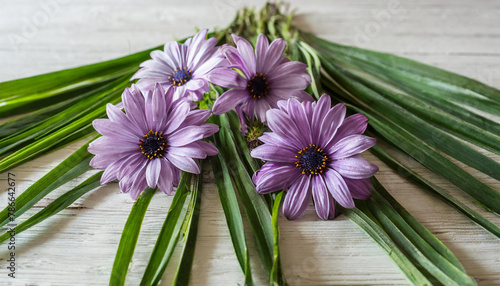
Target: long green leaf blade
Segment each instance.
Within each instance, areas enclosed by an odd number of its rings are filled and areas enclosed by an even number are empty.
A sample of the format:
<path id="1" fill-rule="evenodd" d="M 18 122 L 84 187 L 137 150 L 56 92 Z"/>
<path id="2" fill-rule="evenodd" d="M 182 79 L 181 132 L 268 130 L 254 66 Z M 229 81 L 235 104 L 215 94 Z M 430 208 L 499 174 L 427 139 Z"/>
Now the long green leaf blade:
<path id="1" fill-rule="evenodd" d="M 49 193 L 69 181 L 91 169 L 89 165 L 91 155 L 87 150 L 89 143 L 93 140 L 91 140 L 67 158 L 48 173 L 23 192 L 16 200 L 16 209 L 15 216 L 18 217 Z M 0 226 L 4 225 L 8 222 L 9 214 L 8 208 L 6 208 L 0 212 Z"/>
<path id="2" fill-rule="evenodd" d="M 405 275 L 410 282 L 415 285 L 433 285 L 428 279 L 405 255 L 396 245 L 382 228 L 376 220 L 374 220 L 357 208 L 349 209 L 345 209 L 340 206 L 338 206 L 343 214 L 349 219 L 360 226 L 388 255 L 395 263 Z"/>
<path id="3" fill-rule="evenodd" d="M 180 260 L 174 280 L 173 285 L 180 285 L 178 286 L 188 285 L 194 257 L 198 227 L 198 223 L 200 214 L 202 185 L 203 183 L 203 177 L 201 174 L 195 177 L 194 182 L 191 199 L 188 208 L 188 217 L 186 220 L 186 228 L 184 238 L 184 243 Z"/>
<path id="4" fill-rule="evenodd" d="M 140 232 L 144 217 L 150 202 L 155 193 L 156 189 L 146 188 L 134 204 L 128 218 L 121 236 L 120 242 L 118 247 L 113 266 L 110 278 L 110 285 L 124 285 L 130 262 L 131 262 Z"/>
<path id="5" fill-rule="evenodd" d="M 374 154 L 391 168 L 405 177 L 439 197 L 444 201 L 474 221 L 493 234 L 500 238 L 500 227 L 496 225 L 462 203 L 450 194 L 450 193 L 424 178 L 416 172 L 392 156 L 382 148 L 377 145 L 369 150 Z M 377 138 L 377 140 L 384 140 L 381 138 Z"/>
<path id="6" fill-rule="evenodd" d="M 100 172 L 95 174 L 80 184 L 76 187 L 69 191 L 52 202 L 47 206 L 40 211 L 23 222 L 15 227 L 16 234 L 28 229 L 35 225 L 56 214 L 72 204 L 75 201 L 87 193 L 99 187 L 100 185 L 100 179 L 103 172 Z M 0 242 L 4 241 L 10 237 L 10 233 L 7 233 L 0 236 Z"/>
<path id="7" fill-rule="evenodd" d="M 219 154 L 211 158 L 213 171 L 220 201 L 225 215 L 226 221 L 237 259 L 245 276 L 245 285 L 253 285 L 250 264 L 250 259 L 246 242 L 243 223 L 239 206 L 235 190 L 230 177 L 227 163 L 222 156 Z"/>
<path id="8" fill-rule="evenodd" d="M 165 220 L 145 271 L 140 285 L 158 285 L 159 282 L 170 260 L 172 254 L 178 241 L 180 233 L 186 217 L 188 204 L 189 204 L 191 196 L 190 188 L 191 178 L 191 174 L 187 173 L 183 173 L 181 176 L 181 180 L 177 189 Z"/>

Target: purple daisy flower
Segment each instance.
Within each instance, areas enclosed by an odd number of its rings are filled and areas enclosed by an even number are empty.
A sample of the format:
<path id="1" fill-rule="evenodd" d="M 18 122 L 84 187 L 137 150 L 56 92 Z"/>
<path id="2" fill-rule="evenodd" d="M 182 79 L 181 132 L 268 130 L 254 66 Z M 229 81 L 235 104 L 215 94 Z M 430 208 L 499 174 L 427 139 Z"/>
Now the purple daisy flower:
<path id="1" fill-rule="evenodd" d="M 335 215 L 335 201 L 347 208 L 354 208 L 353 198 L 362 199 L 369 199 L 371 185 L 368 178 L 378 172 L 378 167 L 362 158 L 359 154 L 375 145 L 375 139 L 361 135 L 367 127 L 367 118 L 361 114 L 356 114 L 345 118 L 346 109 L 344 104 L 338 104 L 332 108 L 330 97 L 324 94 L 317 103 L 305 102 L 301 103 L 294 99 L 278 102 L 279 108 L 267 111 L 267 123 L 272 132 L 266 132 L 259 138 L 264 144 L 252 150 L 251 156 L 267 161 L 259 171 L 254 174 L 253 179 L 258 193 L 265 194 L 283 189 L 287 192 L 284 200 L 283 211 L 286 217 L 291 220 L 299 218 L 309 205 L 312 195 L 318 216 L 323 220 L 332 219 Z"/>
<path id="2" fill-rule="evenodd" d="M 266 114 L 267 110 L 278 107 L 276 102 L 290 98 L 296 98 L 300 101 L 313 101 L 312 97 L 304 90 L 311 82 L 311 78 L 306 71 L 307 65 L 303 63 L 289 60 L 282 55 L 287 41 L 280 39 L 276 39 L 270 45 L 265 35 L 261 34 L 257 40 L 255 52 L 248 41 L 236 35 L 231 35 L 237 47 L 225 46 L 221 49 L 230 66 L 216 69 L 208 76 L 209 81 L 217 85 L 231 89 L 220 96 L 214 104 L 213 109 L 214 114 L 224 114 L 235 107 L 240 117 L 240 121 L 245 114 L 253 121 L 255 115 L 262 122 L 266 122 Z M 243 75 L 238 74 L 234 69 L 238 69 Z"/>
<path id="3" fill-rule="evenodd" d="M 191 110 L 190 103 L 184 100 L 173 101 L 174 91 L 171 87 L 165 92 L 161 85 L 157 84 L 154 89 L 148 92 L 144 96 L 138 88 L 128 88 L 123 92 L 122 97 L 125 113 L 117 107 L 111 104 L 107 104 L 107 114 L 109 119 L 98 119 L 93 121 L 94 128 L 103 136 L 92 142 L 88 148 L 89 152 L 96 155 L 90 162 L 91 167 L 105 170 L 101 179 L 101 185 L 117 179 L 123 193 L 129 193 L 135 200 L 148 185 L 151 189 L 157 187 L 167 194 L 172 194 L 180 179 L 180 170 L 191 173 L 200 174 L 199 160 L 218 153 L 217 149 L 211 144 L 200 140 L 212 135 L 218 131 L 218 126 L 205 122 L 211 114 L 210 110 Z"/>
<path id="4" fill-rule="evenodd" d="M 154 88 L 156 83 L 161 84 L 165 90 L 171 86 L 174 88 L 174 99 L 186 97 L 188 100 L 197 101 L 203 99 L 203 94 L 209 91 L 209 87 L 207 77 L 211 70 L 215 68 L 224 58 L 218 53 L 217 41 L 214 37 L 206 39 L 208 29 L 205 29 L 196 34 L 193 38 L 189 38 L 182 44 L 175 42 L 170 42 L 164 45 L 164 51 L 156 50 L 151 52 L 152 59 L 144 62 L 140 65 L 141 67 L 133 76 L 130 80 L 139 79 L 137 86 L 144 91 Z"/>

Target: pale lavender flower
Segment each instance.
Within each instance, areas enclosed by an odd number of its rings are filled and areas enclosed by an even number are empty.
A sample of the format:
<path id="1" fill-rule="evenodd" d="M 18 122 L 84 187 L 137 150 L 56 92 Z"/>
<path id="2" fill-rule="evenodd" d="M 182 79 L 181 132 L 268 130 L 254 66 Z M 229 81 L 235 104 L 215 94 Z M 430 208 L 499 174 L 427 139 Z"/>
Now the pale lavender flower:
<path id="1" fill-rule="evenodd" d="M 208 77 L 210 82 L 223 87 L 231 88 L 217 99 L 213 107 L 214 114 L 223 114 L 234 108 L 238 113 L 243 124 L 244 124 L 243 116 L 248 116 L 249 120 L 253 121 L 255 116 L 262 122 L 266 122 L 266 114 L 267 110 L 278 107 L 276 102 L 290 98 L 296 98 L 300 101 L 313 101 L 312 97 L 304 90 L 311 82 L 311 78 L 306 71 L 307 65 L 303 63 L 289 60 L 282 55 L 287 41 L 280 39 L 276 39 L 270 45 L 265 35 L 261 34 L 257 40 L 255 51 L 247 40 L 235 35 L 232 36 L 237 48 L 224 46 L 221 50 L 229 63 L 228 67 L 214 69 Z M 233 69 L 238 69 L 244 75 L 240 74 Z"/>
<path id="2" fill-rule="evenodd" d="M 279 108 L 267 111 L 267 123 L 272 132 L 266 132 L 259 138 L 264 144 L 252 150 L 251 156 L 267 161 L 259 171 L 254 174 L 253 180 L 259 193 L 264 194 L 284 189 L 286 193 L 283 206 L 283 212 L 287 218 L 293 220 L 298 218 L 303 214 L 310 202 L 312 196 L 318 216 L 323 220 L 332 219 L 335 215 L 335 201 L 346 208 L 354 208 L 353 198 L 362 199 L 369 199 L 371 185 L 368 178 L 378 172 L 378 167 L 362 158 L 359 154 L 375 145 L 375 139 L 362 135 L 367 126 L 367 118 L 361 114 L 355 114 L 346 118 L 346 109 L 344 104 L 338 104 L 332 108 L 330 97 L 326 94 L 321 97 L 317 103 L 305 102 L 301 103 L 294 99 L 278 102 Z"/>
<path id="3" fill-rule="evenodd" d="M 144 95 L 135 87 L 125 89 L 122 95 L 122 99 L 125 112 L 111 104 L 107 104 L 107 114 L 109 119 L 98 119 L 93 121 L 94 128 L 103 136 L 92 142 L 88 148 L 89 152 L 96 155 L 90 162 L 91 167 L 105 170 L 101 179 L 101 185 L 117 179 L 123 193 L 129 193 L 135 200 L 146 187 L 157 188 L 168 194 L 172 194 L 180 179 L 180 170 L 197 174 L 201 172 L 198 160 L 217 153 L 217 149 L 211 144 L 200 140 L 212 135 L 218 131 L 216 124 L 204 123 L 212 113 L 208 110 L 191 110 L 190 102 L 183 100 L 174 101 L 174 91 L 171 87 L 166 91 L 158 84 Z"/>
<path id="4" fill-rule="evenodd" d="M 157 82 L 165 89 L 172 86 L 175 92 L 174 99 L 183 98 L 194 101 L 198 101 L 203 99 L 203 94 L 209 91 L 209 87 L 207 77 L 211 70 L 218 66 L 218 64 L 224 59 L 217 51 L 217 41 L 214 37 L 206 39 L 208 29 L 205 29 L 196 34 L 193 38 L 189 38 L 182 44 L 175 42 L 170 42 L 164 45 L 164 51 L 156 50 L 151 52 L 152 59 L 144 62 L 140 65 L 142 67 L 133 75 L 132 80 L 139 79 L 137 85 L 141 90 L 146 91 L 153 88 Z"/>

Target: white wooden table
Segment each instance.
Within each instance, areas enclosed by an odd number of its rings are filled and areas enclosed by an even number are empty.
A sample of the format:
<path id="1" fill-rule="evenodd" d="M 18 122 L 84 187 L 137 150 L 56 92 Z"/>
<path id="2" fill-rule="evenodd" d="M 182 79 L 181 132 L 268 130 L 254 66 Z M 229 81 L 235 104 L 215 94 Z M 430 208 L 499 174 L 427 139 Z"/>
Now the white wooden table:
<path id="1" fill-rule="evenodd" d="M 263 1 L 224 0 L 206 1 L 162 1 L 156 0 L 130 1 L 3 0 L 0 7 L 0 81 L 9 80 L 96 62 L 121 56 L 193 34 L 195 28 L 223 27 L 228 24 L 237 8 L 247 5 L 261 6 Z M 297 23 L 322 37 L 338 42 L 401 55 L 469 76 L 500 88 L 500 3 L 496 1 L 392 0 L 328 1 L 310 0 L 305 3 L 297 0 L 290 3 L 298 9 Z M 18 260 L 17 279 L 8 278 L 4 264 L 9 252 L 5 244 L 0 245 L 0 285 L 103 285 L 107 284 L 122 229 L 133 203 L 129 195 L 120 194 L 118 184 L 110 184 L 79 199 L 73 206 L 18 236 L 16 254 Z M 303 219 L 291 222 L 280 216 L 282 262 L 288 282 L 292 285 L 371 284 L 407 284 L 405 277 L 380 248 L 357 226 L 342 216 L 333 221 L 319 221 L 311 205 Z M 455 253 L 470 274 L 482 285 L 500 285 L 500 241 L 442 202 L 403 179 L 367 153 L 365 157 L 382 167 L 378 177 L 398 201 Z M 197 243 L 191 281 L 191 285 L 241 285 L 243 277 L 236 259 L 212 177 L 206 177 Z M 172 198 L 159 193 L 153 200 L 146 216 L 127 280 L 127 285 L 138 285 Z M 80 146 L 80 142 L 11 170 L 19 178 L 18 191 L 24 190 Z M 75 184 L 71 184 L 56 191 L 20 218 L 18 222 L 33 214 Z M 252 250 L 253 266 L 259 284 L 266 284 L 256 252 Z M 460 197 L 460 192 L 449 183 L 426 171 L 431 179 Z M 471 170 L 483 181 L 500 190 L 499 182 Z M 161 285 L 169 285 L 176 267 L 168 267 Z M 0 206 L 7 205 L 7 195 L 3 190 L 0 195 Z M 0 189 L 6 189 L 6 174 L 0 174 Z M 500 218 L 491 214 L 484 215 L 500 225 Z M 176 266 L 175 254 L 171 266 Z"/>

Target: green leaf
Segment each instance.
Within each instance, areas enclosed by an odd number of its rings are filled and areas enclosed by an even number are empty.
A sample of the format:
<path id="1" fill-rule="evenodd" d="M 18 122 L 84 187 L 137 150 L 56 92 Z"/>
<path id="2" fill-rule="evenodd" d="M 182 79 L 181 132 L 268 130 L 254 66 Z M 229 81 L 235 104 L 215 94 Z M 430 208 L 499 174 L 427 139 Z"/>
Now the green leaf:
<path id="1" fill-rule="evenodd" d="M 89 143 L 93 140 L 91 140 L 67 158 L 48 173 L 32 185 L 17 197 L 16 202 L 16 209 L 15 216 L 18 217 L 40 200 L 48 194 L 62 185 L 91 169 L 89 163 L 92 156 L 87 150 Z M 8 207 L 0 212 L 0 227 L 9 222 L 9 214 Z"/>
<path id="2" fill-rule="evenodd" d="M 388 255 L 400 269 L 411 283 L 415 285 L 433 285 L 427 278 L 405 255 L 396 245 L 382 228 L 378 222 L 357 208 L 350 209 L 346 209 L 338 205 L 337 206 L 341 212 L 349 219 L 360 226 Z"/>
<path id="3" fill-rule="evenodd" d="M 466 274 L 465 270 L 456 257 L 433 235 L 417 221 L 400 205 L 390 195 L 375 178 L 372 178 L 373 187 L 372 192 L 372 198 L 365 203 L 391 238 L 410 259 L 421 266 L 430 274 L 445 285 L 476 285 L 475 280 Z"/>
<path id="4" fill-rule="evenodd" d="M 110 278 L 110 285 L 124 285 L 130 262 L 131 262 L 140 232 L 144 217 L 150 202 L 156 191 L 156 189 L 147 188 L 138 198 L 132 208 L 122 233 L 119 245 L 116 254 Z"/>
<path id="5" fill-rule="evenodd" d="M 236 195 L 236 191 L 232 183 L 227 164 L 220 152 L 218 155 L 211 158 L 212 166 L 218 193 L 221 204 L 225 215 L 226 221 L 237 259 L 245 276 L 245 285 L 253 285 L 250 263 L 250 259 L 245 237 L 244 227 Z"/>
<path id="6" fill-rule="evenodd" d="M 91 123 L 94 119 L 98 118 L 105 117 L 106 113 L 106 106 L 105 105 L 106 99 L 101 104 L 74 121 L 72 123 L 52 132 L 46 136 L 40 138 L 31 144 L 22 148 L 15 152 L 5 157 L 0 160 L 0 173 L 29 160 L 46 152 L 54 150 L 54 147 L 70 137 L 76 132 L 84 128 L 89 128 L 86 130 L 92 130 Z M 115 104 L 121 100 L 120 92 L 115 92 L 113 98 L 108 99 L 110 103 Z M 74 138 L 74 140 L 83 138 Z"/>
<path id="7" fill-rule="evenodd" d="M 188 285 L 193 262 L 196 243 L 201 202 L 201 196 L 203 180 L 203 175 L 199 175 L 195 176 L 191 199 L 188 208 L 188 216 L 186 219 L 186 229 L 184 233 L 184 243 L 180 260 L 174 280 L 173 285 Z"/>
<path id="8" fill-rule="evenodd" d="M 178 241 L 181 230 L 187 214 L 187 210 L 192 194 L 190 190 L 191 174 L 187 173 L 182 173 L 181 180 L 177 189 L 165 220 L 151 255 L 150 259 L 146 268 L 140 285 L 158 285 L 169 262 L 172 254 Z"/>
<path id="9" fill-rule="evenodd" d="M 415 77 L 418 81 L 426 80 L 425 84 L 429 85 L 436 89 L 451 92 L 448 94 L 455 94 L 462 97 L 470 97 L 487 98 L 495 102 L 500 103 L 500 91 L 475 80 L 435 67 L 405 58 L 390 54 L 372 51 L 359 48 L 340 45 L 323 40 L 311 34 L 302 33 L 301 35 L 306 38 L 306 41 L 311 41 L 318 46 L 327 49 L 346 54 L 353 57 L 389 67 Z"/>
<path id="10" fill-rule="evenodd" d="M 282 276 L 280 271 L 281 265 L 279 249 L 279 237 L 278 216 L 281 202 L 283 194 L 283 191 L 279 191 L 276 195 L 274 202 L 272 213 L 272 220 L 274 241 L 273 264 L 270 277 L 270 285 L 284 285 L 285 283 L 284 276 Z"/>
<path id="11" fill-rule="evenodd" d="M 218 149 L 226 161 L 229 162 L 229 169 L 231 177 L 234 183 L 245 212 L 247 219 L 249 222 L 256 240 L 258 252 L 260 256 L 263 266 L 269 277 L 272 270 L 274 242 L 271 215 L 262 198 L 255 190 L 255 187 L 250 176 L 237 151 L 234 139 L 229 127 L 229 123 L 226 115 L 221 115 L 217 117 L 220 121 L 220 129 L 218 133 L 214 135 Z"/>
<path id="12" fill-rule="evenodd" d="M 79 185 L 58 198 L 52 202 L 47 206 L 40 211 L 23 222 L 15 227 L 16 234 L 18 234 L 25 230 L 26 230 L 63 210 L 69 206 L 75 201 L 87 193 L 99 187 L 100 185 L 100 179 L 103 172 L 100 172 L 95 174 L 83 182 Z M 8 232 L 0 236 L 0 242 L 4 241 L 10 237 L 10 233 Z"/>
<path id="13" fill-rule="evenodd" d="M 0 99 L 13 98 L 18 98 L 30 96 L 36 98 L 62 93 L 73 90 L 80 87 L 84 87 L 112 79 L 133 71 L 138 69 L 140 63 L 150 58 L 150 52 L 161 47 L 161 46 L 116 59 L 79 67 L 45 74 L 26 78 L 9 81 L 0 83 Z"/>
<path id="14" fill-rule="evenodd" d="M 462 203 L 446 191 L 433 183 L 427 180 L 409 167 L 405 165 L 392 156 L 382 148 L 377 145 L 369 150 L 395 171 L 399 172 L 404 177 L 409 179 L 438 197 L 480 225 L 493 234 L 500 238 L 500 227 L 499 227 Z M 383 140 L 382 138 L 377 138 L 378 141 Z"/>
<path id="15" fill-rule="evenodd" d="M 65 109 L 30 128 L 25 131 L 9 137 L 0 139 L 0 155 L 12 150 L 19 150 L 20 146 L 24 146 L 50 136 L 64 127 L 68 128 L 74 122 L 86 116 L 93 111 L 97 109 L 102 109 L 108 102 L 117 100 L 125 87 L 129 85 L 128 81 L 129 75 L 125 78 L 121 78 L 102 88 L 91 93 L 91 96 L 75 103 Z M 98 116 L 89 120 L 95 119 L 104 114 L 95 114 Z"/>
<path id="16" fill-rule="evenodd" d="M 412 74 L 411 72 L 407 73 L 400 71 L 408 68 L 405 64 L 406 59 L 394 56 L 376 52 L 343 46 L 325 41 L 312 35 L 307 35 L 306 38 L 324 56 L 328 56 L 334 61 L 340 60 L 347 61 L 363 70 L 368 71 L 373 75 L 384 80 L 415 97 L 425 101 L 430 105 L 451 115 L 456 118 L 477 126 L 500 137 L 500 124 L 469 110 L 454 102 L 458 98 L 469 97 L 468 105 L 480 109 L 485 106 L 489 107 L 493 104 L 481 104 L 485 99 L 477 96 L 471 98 L 462 93 L 453 93 L 439 88 L 439 84 L 428 84 L 408 77 L 407 74 Z M 450 73 L 446 71 L 439 70 L 450 74 L 458 79 L 463 78 L 462 76 Z M 421 65 L 410 60 L 409 65 L 415 64 Z M 404 67 L 400 68 L 396 68 L 392 65 L 400 65 Z M 386 60 L 391 57 L 396 57 L 392 60 Z"/>

